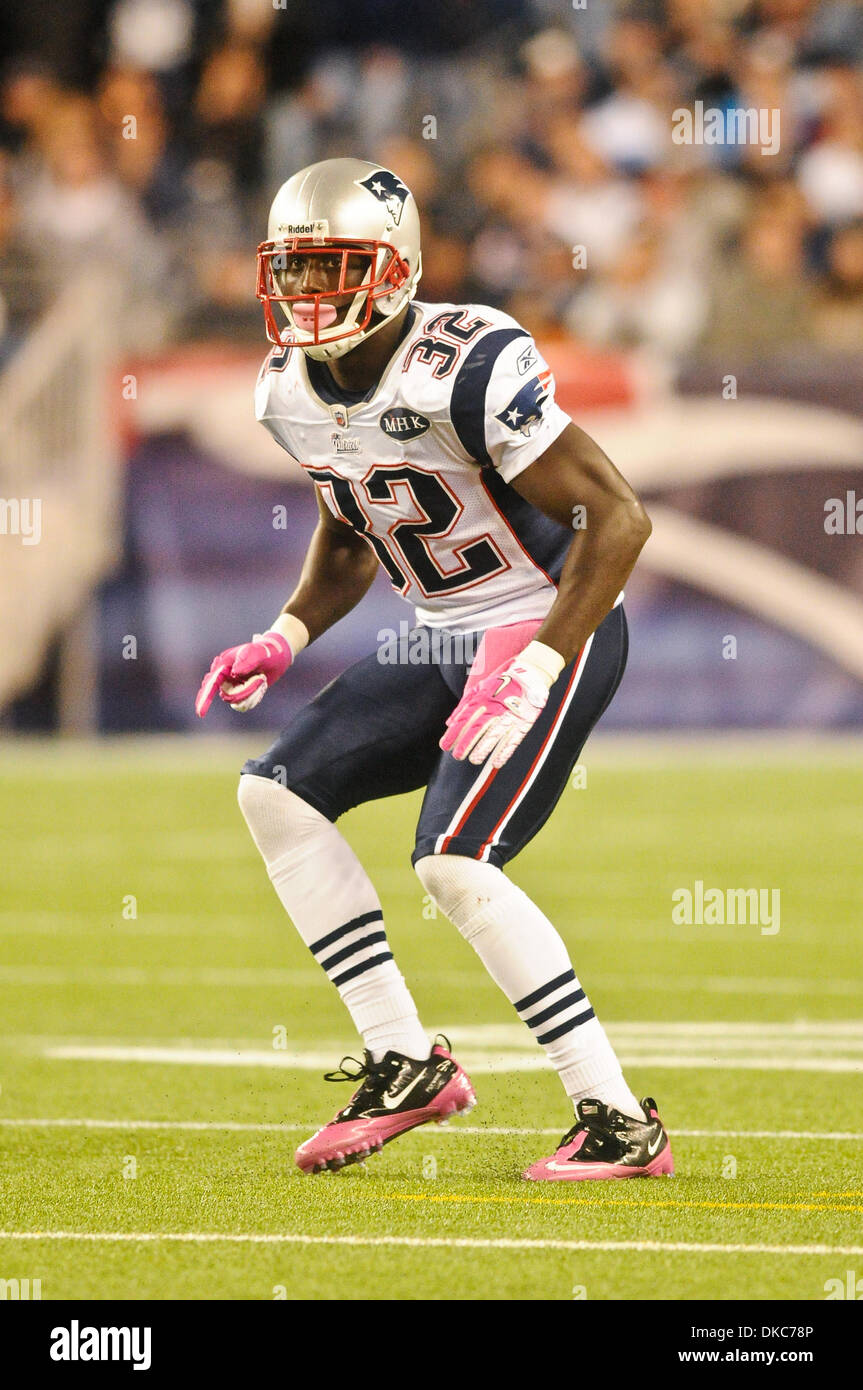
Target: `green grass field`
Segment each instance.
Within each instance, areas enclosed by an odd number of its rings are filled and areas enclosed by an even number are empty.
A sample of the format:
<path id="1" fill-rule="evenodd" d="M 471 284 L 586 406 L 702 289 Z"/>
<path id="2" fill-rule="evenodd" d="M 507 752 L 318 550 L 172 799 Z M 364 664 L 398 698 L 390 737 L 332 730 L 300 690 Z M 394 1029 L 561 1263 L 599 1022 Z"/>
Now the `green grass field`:
<path id="1" fill-rule="evenodd" d="M 344 829 L 379 886 L 393 946 L 430 1032 L 444 1030 L 473 1074 L 480 1105 L 467 1119 L 398 1139 L 365 1167 L 311 1180 L 293 1168 L 293 1147 L 349 1096 L 320 1076 L 358 1046 L 341 1003 L 282 914 L 235 805 L 236 773 L 248 746 L 141 741 L 124 745 L 9 745 L 0 759 L 3 858 L 0 975 L 4 1035 L 0 1055 L 0 1279 L 40 1279 L 42 1298 L 375 1299 L 825 1298 L 824 1281 L 863 1267 L 863 954 L 861 950 L 863 755 L 851 742 L 808 751 L 729 740 L 704 747 L 597 742 L 587 751 L 587 787 L 568 790 L 552 820 L 511 871 L 559 925 L 593 1003 L 618 1047 L 634 1090 L 657 1095 L 677 1159 L 674 1181 L 525 1185 L 518 1173 L 570 1125 L 570 1106 L 509 1006 L 448 922 L 431 918 L 409 864 L 417 797 L 374 804 L 346 818 Z M 709 886 L 781 890 L 781 930 L 765 935 L 757 925 L 674 925 L 670 895 L 699 879 Z"/>

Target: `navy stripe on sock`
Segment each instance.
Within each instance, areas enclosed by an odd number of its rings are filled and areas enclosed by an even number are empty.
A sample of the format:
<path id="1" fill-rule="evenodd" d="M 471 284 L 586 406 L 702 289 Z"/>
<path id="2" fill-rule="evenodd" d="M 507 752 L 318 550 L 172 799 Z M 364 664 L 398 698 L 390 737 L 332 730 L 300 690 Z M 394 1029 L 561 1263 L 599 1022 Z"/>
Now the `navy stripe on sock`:
<path id="1" fill-rule="evenodd" d="M 547 1044 L 562 1036 L 567 1032 L 595 1017 L 594 1010 L 590 1008 L 581 1014 L 561 1024 L 547 1033 L 537 1037 L 538 1044 Z"/>
<path id="2" fill-rule="evenodd" d="M 334 954 L 320 961 L 320 965 L 326 972 L 360 950 L 371 945 L 386 941 L 386 930 L 380 930 L 363 936 Z"/>
<path id="3" fill-rule="evenodd" d="M 556 989 L 565 984 L 575 981 L 575 972 L 571 967 L 570 969 L 514 1004 L 514 1008 L 520 1012 L 545 998 Z"/>
<path id="4" fill-rule="evenodd" d="M 393 958 L 393 952 L 387 951 L 359 963 L 336 977 L 332 978 L 332 983 L 338 987 L 368 970 Z"/>
<path id="5" fill-rule="evenodd" d="M 325 948 L 352 931 L 378 920 L 383 921 L 383 914 L 381 910 L 377 909 L 361 915 L 334 930 L 309 946 L 310 951 L 314 954 Z"/>
<path id="6" fill-rule="evenodd" d="M 529 1027 L 533 1028 L 545 1022 L 568 1006 L 581 1002 L 586 997 L 584 990 L 580 989 L 562 998 L 535 1016 L 523 1020 Z"/>

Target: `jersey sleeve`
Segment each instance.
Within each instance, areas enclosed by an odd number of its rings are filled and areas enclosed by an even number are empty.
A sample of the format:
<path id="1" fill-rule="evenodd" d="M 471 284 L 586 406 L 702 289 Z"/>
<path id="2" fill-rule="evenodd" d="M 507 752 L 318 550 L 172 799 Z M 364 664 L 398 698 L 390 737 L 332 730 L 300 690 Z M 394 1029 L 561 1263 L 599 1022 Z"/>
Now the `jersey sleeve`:
<path id="1" fill-rule="evenodd" d="M 258 417 L 260 422 L 276 442 L 289 456 L 297 464 L 301 463 L 290 442 L 282 420 L 265 417 Z"/>
<path id="2" fill-rule="evenodd" d="M 522 329 L 505 327 L 485 336 L 465 361 L 457 377 L 452 396 L 452 422 L 466 451 L 480 464 L 491 464 L 506 482 L 510 482 L 543 454 L 570 422 L 570 418 L 554 400 L 554 378 L 531 336 Z"/>
<path id="3" fill-rule="evenodd" d="M 283 372 L 288 361 L 289 350 L 280 350 L 274 349 L 265 360 L 259 372 L 254 394 L 254 403 L 256 419 L 295 462 L 300 463 L 292 438 L 288 420 L 277 399 L 276 385 L 279 373 Z"/>

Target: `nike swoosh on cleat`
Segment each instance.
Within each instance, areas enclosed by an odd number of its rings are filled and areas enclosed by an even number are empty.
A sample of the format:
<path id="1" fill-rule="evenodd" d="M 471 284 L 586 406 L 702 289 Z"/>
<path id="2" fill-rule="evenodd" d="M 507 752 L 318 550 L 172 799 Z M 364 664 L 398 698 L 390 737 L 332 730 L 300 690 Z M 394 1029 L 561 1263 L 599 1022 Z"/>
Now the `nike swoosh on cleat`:
<path id="1" fill-rule="evenodd" d="M 424 1079 L 424 1072 L 421 1072 L 412 1082 L 394 1097 L 387 1093 L 382 1096 L 382 1102 L 385 1109 L 389 1110 L 393 1110 L 399 1106 L 407 1095 Z"/>
<path id="2" fill-rule="evenodd" d="M 647 1148 L 648 1152 L 652 1157 L 657 1152 L 663 1137 L 663 1133 L 661 1130 L 654 1144 L 649 1142 L 648 1141 Z"/>
<path id="3" fill-rule="evenodd" d="M 596 1168 L 606 1168 L 615 1165 L 599 1161 L 597 1162 L 585 1162 L 575 1163 L 572 1161 L 567 1161 L 563 1163 L 558 1163 L 553 1160 L 549 1160 L 546 1165 L 550 1169 L 554 1171 L 572 1171 L 576 1169 L 583 1170 L 589 1167 Z"/>

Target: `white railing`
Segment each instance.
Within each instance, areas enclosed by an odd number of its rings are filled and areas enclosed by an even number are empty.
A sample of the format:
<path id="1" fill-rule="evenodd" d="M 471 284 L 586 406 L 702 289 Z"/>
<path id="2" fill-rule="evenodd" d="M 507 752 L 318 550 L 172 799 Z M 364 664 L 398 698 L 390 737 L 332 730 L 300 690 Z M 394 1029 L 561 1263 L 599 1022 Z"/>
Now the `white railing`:
<path id="1" fill-rule="evenodd" d="M 0 711 L 38 677 L 51 643 L 60 643 L 59 718 L 64 731 L 94 730 L 98 711 L 95 590 L 117 561 L 121 545 L 119 497 L 120 465 L 116 421 L 121 386 L 116 361 L 116 321 L 120 300 L 110 277 L 88 275 L 67 286 L 0 376 Z"/>

